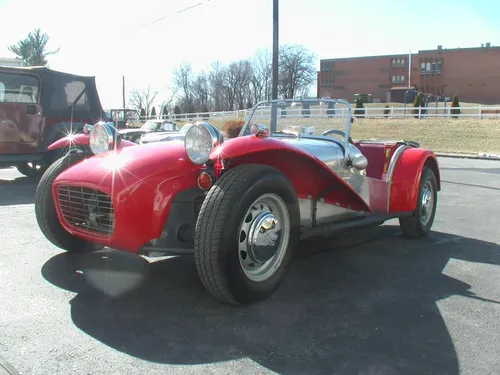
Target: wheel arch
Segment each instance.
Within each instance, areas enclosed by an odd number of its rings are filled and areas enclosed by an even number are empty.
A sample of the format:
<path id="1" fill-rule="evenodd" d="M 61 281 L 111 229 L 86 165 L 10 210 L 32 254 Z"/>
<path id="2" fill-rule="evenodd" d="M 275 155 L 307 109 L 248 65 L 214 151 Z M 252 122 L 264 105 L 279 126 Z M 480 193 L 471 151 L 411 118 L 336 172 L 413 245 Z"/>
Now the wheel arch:
<path id="1" fill-rule="evenodd" d="M 309 199 L 316 200 L 323 199 L 325 203 L 335 204 L 340 207 L 362 211 L 371 211 L 370 209 L 362 199 L 346 182 L 318 160 L 309 154 L 286 147 L 280 147 L 276 148 L 270 147 L 271 148 L 260 149 L 234 155 L 224 153 L 224 159 L 227 170 L 243 164 L 262 164 L 275 168 L 284 174 L 290 181 L 299 199 Z"/>
<path id="2" fill-rule="evenodd" d="M 394 170 L 390 181 L 389 204 L 389 212 L 409 212 L 415 209 L 418 196 L 419 184 L 424 167 L 428 167 L 435 173 L 437 185 L 437 190 L 441 191 L 441 186 L 439 164 L 436 155 L 432 151 L 425 149 L 412 147 L 403 151 L 395 163 Z"/>

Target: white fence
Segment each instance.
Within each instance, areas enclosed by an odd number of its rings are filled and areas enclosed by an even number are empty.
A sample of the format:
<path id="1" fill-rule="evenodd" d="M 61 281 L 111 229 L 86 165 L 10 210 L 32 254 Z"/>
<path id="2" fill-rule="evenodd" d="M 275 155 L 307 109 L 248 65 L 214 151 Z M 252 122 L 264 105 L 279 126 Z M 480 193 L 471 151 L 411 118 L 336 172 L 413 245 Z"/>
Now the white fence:
<path id="1" fill-rule="evenodd" d="M 353 116 L 370 119 L 399 118 L 399 119 L 412 118 L 453 118 L 500 119 L 500 106 L 458 107 L 431 106 L 425 107 L 418 107 L 408 106 L 406 107 L 391 107 L 387 108 L 379 107 L 366 107 L 357 111 L 353 106 L 352 111 Z M 246 118 L 252 110 L 248 110 L 217 112 L 209 112 L 205 113 L 201 112 L 180 114 L 171 114 L 164 116 L 159 115 L 155 116 L 145 116 L 140 118 L 141 122 L 151 119 L 165 119 L 177 121 L 189 121 L 198 120 Z M 291 107 L 278 111 L 278 116 L 282 118 L 289 117 L 308 117 L 312 118 L 317 117 L 347 117 L 347 108 L 344 106 L 332 109 L 323 106 L 305 110 Z M 270 114 L 270 109 L 264 107 L 255 111 L 254 118 L 269 118 Z M 460 110 L 460 113 L 454 113 L 454 109 Z"/>

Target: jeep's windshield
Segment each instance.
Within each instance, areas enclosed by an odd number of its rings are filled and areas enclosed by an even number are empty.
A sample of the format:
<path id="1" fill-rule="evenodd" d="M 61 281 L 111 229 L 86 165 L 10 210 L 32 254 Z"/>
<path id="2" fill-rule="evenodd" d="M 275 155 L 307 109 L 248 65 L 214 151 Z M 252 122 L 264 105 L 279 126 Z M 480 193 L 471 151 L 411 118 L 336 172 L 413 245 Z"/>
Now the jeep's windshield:
<path id="1" fill-rule="evenodd" d="M 287 131 L 320 135 L 327 131 L 335 131 L 332 135 L 344 141 L 343 133 L 350 132 L 351 116 L 350 110 L 351 106 L 346 100 L 320 99 L 289 100 L 265 102 L 257 104 L 254 110 L 250 113 L 245 126 L 240 134 L 245 135 L 251 134 L 250 129 L 251 125 L 255 123 L 260 124 L 265 126 L 275 134 L 282 134 Z M 273 106 L 276 106 L 276 113 L 275 120 L 273 120 Z M 270 129 L 274 122 L 276 124 L 275 129 Z"/>

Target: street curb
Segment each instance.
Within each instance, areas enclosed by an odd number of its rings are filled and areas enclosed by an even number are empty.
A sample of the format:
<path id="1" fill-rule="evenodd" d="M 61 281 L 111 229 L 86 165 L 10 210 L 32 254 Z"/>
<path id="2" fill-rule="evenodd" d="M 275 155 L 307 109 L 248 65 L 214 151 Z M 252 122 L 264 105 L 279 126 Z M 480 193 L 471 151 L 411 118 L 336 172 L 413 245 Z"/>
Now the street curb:
<path id="1" fill-rule="evenodd" d="M 463 154 L 445 153 L 441 153 L 435 152 L 436 156 L 439 157 L 455 158 L 468 159 L 485 160 L 489 160 L 500 161 L 500 155 L 485 156 L 470 154 Z"/>
<path id="2" fill-rule="evenodd" d="M 11 365 L 1 356 L 0 357 L 0 375 L 19 375 L 19 372 Z"/>

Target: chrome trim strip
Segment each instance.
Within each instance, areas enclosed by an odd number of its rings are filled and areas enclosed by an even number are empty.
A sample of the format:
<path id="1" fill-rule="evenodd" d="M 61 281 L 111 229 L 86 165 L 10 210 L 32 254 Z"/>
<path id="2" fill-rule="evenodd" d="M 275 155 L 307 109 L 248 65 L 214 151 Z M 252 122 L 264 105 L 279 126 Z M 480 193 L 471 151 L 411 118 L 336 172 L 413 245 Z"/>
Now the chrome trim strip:
<path id="1" fill-rule="evenodd" d="M 412 148 L 412 146 L 404 144 L 397 148 L 393 154 L 389 163 L 388 171 L 387 172 L 386 179 L 385 179 L 388 185 L 387 199 L 386 212 L 389 212 L 390 199 L 391 193 L 392 178 L 396 163 L 401 153 L 407 149 Z"/>

